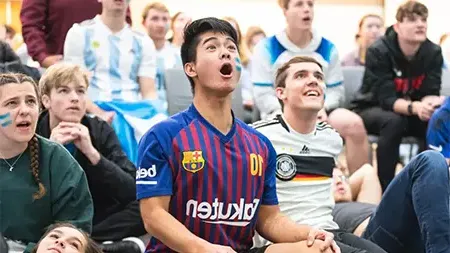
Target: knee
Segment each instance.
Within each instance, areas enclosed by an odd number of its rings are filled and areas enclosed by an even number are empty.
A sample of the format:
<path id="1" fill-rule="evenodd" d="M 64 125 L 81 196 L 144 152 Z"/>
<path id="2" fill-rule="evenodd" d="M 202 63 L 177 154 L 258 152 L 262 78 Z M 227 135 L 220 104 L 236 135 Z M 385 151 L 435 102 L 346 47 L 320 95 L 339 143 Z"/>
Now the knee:
<path id="1" fill-rule="evenodd" d="M 415 170 L 425 170 L 423 171 L 429 173 L 438 174 L 435 176 L 442 176 L 447 177 L 449 174 L 449 167 L 445 158 L 442 154 L 436 151 L 426 150 L 417 155 L 411 162 L 411 168 Z"/>
<path id="2" fill-rule="evenodd" d="M 343 138 L 366 138 L 367 134 L 363 121 L 360 116 L 350 111 L 343 109 L 338 109 L 330 115 L 330 125 L 336 129 Z"/>
<path id="3" fill-rule="evenodd" d="M 311 253 L 328 252 L 332 253 L 331 249 L 328 251 L 322 251 L 321 248 L 323 244 L 323 242 L 319 240 L 315 240 L 313 245 L 312 246 L 308 246 L 306 241 L 302 241 L 300 242 L 294 243 L 294 250 L 291 252 L 300 252 Z"/>

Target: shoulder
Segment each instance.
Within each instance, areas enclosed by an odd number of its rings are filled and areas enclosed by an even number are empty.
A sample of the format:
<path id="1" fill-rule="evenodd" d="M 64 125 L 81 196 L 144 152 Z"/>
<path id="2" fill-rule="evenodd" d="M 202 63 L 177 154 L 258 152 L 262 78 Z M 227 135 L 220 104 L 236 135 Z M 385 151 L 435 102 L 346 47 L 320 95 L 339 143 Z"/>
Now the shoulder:
<path id="1" fill-rule="evenodd" d="M 271 129 L 279 127 L 281 123 L 279 117 L 274 117 L 274 118 L 262 120 L 255 122 L 250 125 L 248 125 L 258 131 L 263 132 L 267 131 Z"/>
<path id="2" fill-rule="evenodd" d="M 331 136 L 335 137 L 335 136 L 339 137 L 340 136 L 339 134 L 332 126 L 325 122 L 318 122 L 316 125 L 316 130 L 318 134 Z"/>
<path id="3" fill-rule="evenodd" d="M 170 146 L 174 138 L 185 128 L 189 125 L 192 120 L 187 114 L 188 113 L 184 111 L 174 115 L 156 124 L 145 133 L 141 139 L 139 145 L 143 147 L 150 146 L 153 142 L 157 142 L 165 149 L 171 150 Z"/>
<path id="4" fill-rule="evenodd" d="M 94 115 L 85 115 L 82 119 L 82 124 L 87 127 L 94 137 L 104 136 L 109 134 L 114 131 L 114 130 L 111 125 L 110 125 L 104 120 Z"/>

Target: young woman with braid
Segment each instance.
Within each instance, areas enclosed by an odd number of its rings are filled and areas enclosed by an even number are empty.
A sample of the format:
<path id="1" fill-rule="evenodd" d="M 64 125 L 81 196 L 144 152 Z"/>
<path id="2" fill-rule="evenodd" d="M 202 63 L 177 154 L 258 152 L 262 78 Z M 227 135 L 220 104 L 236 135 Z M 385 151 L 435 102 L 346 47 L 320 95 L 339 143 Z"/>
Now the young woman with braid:
<path id="1" fill-rule="evenodd" d="M 88 188 L 86 176 L 76 161 L 64 147 L 35 134 L 39 111 L 39 99 L 38 88 L 30 77 L 19 74 L 0 74 L 0 233 L 6 238 L 11 252 L 29 252 L 32 248 L 34 243 L 38 242 L 48 226 L 56 222 L 65 222 L 73 224 L 86 232 L 90 233 L 93 214 L 93 207 L 91 195 Z"/>

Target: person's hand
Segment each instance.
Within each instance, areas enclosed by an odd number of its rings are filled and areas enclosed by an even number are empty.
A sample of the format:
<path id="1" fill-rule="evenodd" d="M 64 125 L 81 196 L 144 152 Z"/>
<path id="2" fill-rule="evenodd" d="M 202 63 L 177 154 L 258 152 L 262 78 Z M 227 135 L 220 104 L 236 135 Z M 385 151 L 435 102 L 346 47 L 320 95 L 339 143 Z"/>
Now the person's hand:
<path id="1" fill-rule="evenodd" d="M 113 111 L 104 111 L 96 115 L 97 116 L 105 121 L 109 124 L 111 124 L 114 118 L 115 114 L 115 112 Z"/>
<path id="2" fill-rule="evenodd" d="M 93 165 L 95 165 L 99 162 L 101 157 L 99 153 L 92 144 L 90 136 L 89 129 L 85 126 L 80 123 L 66 122 L 62 122 L 58 125 L 62 128 L 70 129 L 70 134 L 76 138 L 73 141 L 74 145 L 86 156 Z"/>
<path id="3" fill-rule="evenodd" d="M 322 109 L 318 112 L 317 119 L 320 122 L 327 122 L 328 117 L 326 111 L 324 107 L 323 109 Z"/>
<path id="4" fill-rule="evenodd" d="M 307 244 L 309 247 L 313 245 L 317 239 L 318 240 L 323 241 L 322 245 L 320 245 L 320 249 L 323 253 L 330 249 L 335 253 L 341 253 L 340 248 L 339 248 L 334 240 L 334 235 L 331 233 L 320 229 L 312 228 L 309 233 L 307 239 Z"/>
<path id="5" fill-rule="evenodd" d="M 201 245 L 201 247 L 195 252 L 208 253 L 237 253 L 231 247 L 214 244 L 207 242 L 206 242 Z"/>
<path id="6" fill-rule="evenodd" d="M 65 128 L 60 126 L 60 124 L 56 126 L 52 131 L 49 139 L 62 145 L 65 145 L 73 141 L 77 138 L 75 135 L 72 135 L 72 131 L 74 131 L 70 128 Z"/>
<path id="7" fill-rule="evenodd" d="M 423 102 L 413 102 L 414 104 L 412 105 L 416 107 L 415 111 L 420 120 L 424 121 L 428 121 L 430 118 L 435 109 L 431 103 Z"/>
<path id="8" fill-rule="evenodd" d="M 49 55 L 51 56 L 47 56 L 42 62 L 41 66 L 45 68 L 47 68 L 53 65 L 62 60 L 63 60 L 63 56 L 61 55 Z"/>

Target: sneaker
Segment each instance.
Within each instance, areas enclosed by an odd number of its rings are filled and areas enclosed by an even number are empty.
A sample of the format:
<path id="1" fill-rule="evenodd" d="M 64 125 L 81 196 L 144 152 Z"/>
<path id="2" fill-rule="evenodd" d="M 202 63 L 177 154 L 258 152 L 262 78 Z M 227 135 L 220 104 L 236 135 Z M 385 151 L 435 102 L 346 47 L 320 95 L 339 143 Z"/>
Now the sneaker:
<path id="1" fill-rule="evenodd" d="M 118 242 L 112 242 L 104 243 L 100 246 L 104 253 L 144 253 L 145 249 L 143 242 L 141 241 L 137 238 L 128 238 Z"/>

